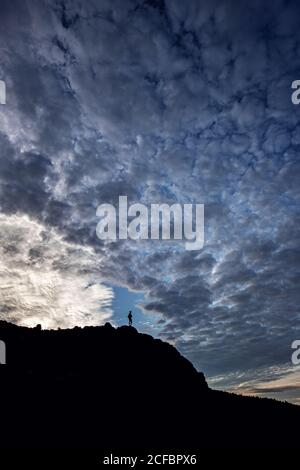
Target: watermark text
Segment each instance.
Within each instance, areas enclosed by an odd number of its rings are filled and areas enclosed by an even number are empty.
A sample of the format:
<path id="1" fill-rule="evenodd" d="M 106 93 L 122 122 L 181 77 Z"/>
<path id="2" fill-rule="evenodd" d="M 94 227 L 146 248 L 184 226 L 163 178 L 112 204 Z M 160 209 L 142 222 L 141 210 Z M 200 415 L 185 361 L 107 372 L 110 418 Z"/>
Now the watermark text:
<path id="1" fill-rule="evenodd" d="M 0 104 L 6 104 L 6 85 L 4 81 L 2 80 L 0 80 Z"/>
<path id="2" fill-rule="evenodd" d="M 96 215 L 101 218 L 96 228 L 96 232 L 99 239 L 112 241 L 129 239 L 134 240 L 145 240 L 149 239 L 154 240 L 185 240 L 185 250 L 199 250 L 203 248 L 204 242 L 204 204 L 184 204 L 174 203 L 173 205 L 163 204 L 151 204 L 149 208 L 145 205 L 140 203 L 136 203 L 128 206 L 127 196 L 119 196 L 119 201 L 118 208 L 111 204 L 102 204 L 98 206 Z"/>
<path id="3" fill-rule="evenodd" d="M 0 364 L 6 364 L 6 345 L 4 341 L 0 340 Z"/>

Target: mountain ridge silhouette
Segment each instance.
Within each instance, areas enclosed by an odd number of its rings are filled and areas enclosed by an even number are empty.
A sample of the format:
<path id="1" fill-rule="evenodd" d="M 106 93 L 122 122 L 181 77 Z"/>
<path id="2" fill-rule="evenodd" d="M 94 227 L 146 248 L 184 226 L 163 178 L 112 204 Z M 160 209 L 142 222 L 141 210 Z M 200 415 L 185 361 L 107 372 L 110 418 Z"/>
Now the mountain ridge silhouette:
<path id="1" fill-rule="evenodd" d="M 107 322 L 104 326 L 54 330 L 43 330 L 39 327 L 27 328 L 0 321 L 0 339 L 6 342 L 7 365 L 0 365 L 0 388 L 1 409 L 0 448 L 156 448 L 166 449 L 171 448 L 298 448 L 297 427 L 300 416 L 300 407 L 291 404 L 263 398 L 244 397 L 210 389 L 202 372 L 198 372 L 193 365 L 170 344 L 138 332 L 134 327 L 126 326 L 115 328 Z"/>

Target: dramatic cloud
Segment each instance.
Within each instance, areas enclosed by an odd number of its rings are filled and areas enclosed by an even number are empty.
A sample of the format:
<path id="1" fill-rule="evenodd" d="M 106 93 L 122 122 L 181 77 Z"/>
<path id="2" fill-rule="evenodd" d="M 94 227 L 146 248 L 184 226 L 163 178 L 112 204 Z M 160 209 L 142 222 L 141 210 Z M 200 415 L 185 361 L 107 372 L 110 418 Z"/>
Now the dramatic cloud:
<path id="1" fill-rule="evenodd" d="M 111 317 L 112 290 L 100 284 L 95 267 L 99 261 L 95 256 L 93 249 L 65 242 L 53 229 L 49 231 L 45 226 L 31 220 L 24 215 L 6 216 L 0 215 L 0 251 L 1 255 L 0 268 L 1 283 L 0 292 L 0 316 L 21 325 L 34 326 L 39 323 L 46 328 L 69 327 L 101 324 Z"/>
<path id="2" fill-rule="evenodd" d="M 158 317 L 162 337 L 173 342 L 214 381 L 218 377 L 236 377 L 249 371 L 264 370 L 269 380 L 273 380 L 272 368 L 289 368 L 292 340 L 300 338 L 299 291 L 299 246 L 300 108 L 291 103 L 291 82 L 300 78 L 299 16 L 300 8 L 297 2 L 226 1 L 136 0 L 5 1 L 1 3 L 0 56 L 0 79 L 6 79 L 8 104 L 0 106 L 0 205 L 4 223 L 15 224 L 12 241 L 1 259 L 4 290 L 2 317 L 20 323 L 60 326 L 100 322 L 110 315 L 111 290 L 103 282 L 144 293 L 143 309 L 156 322 Z M 182 243 L 156 241 L 101 243 L 95 235 L 97 206 L 104 202 L 117 203 L 119 195 L 127 195 L 129 202 L 205 203 L 205 246 L 201 252 L 186 252 Z M 50 246 L 19 230 L 25 216 L 27 223 L 50 235 Z M 72 246 L 80 255 L 68 256 Z M 91 287 L 88 280 L 91 272 L 93 280 Z"/>
<path id="3" fill-rule="evenodd" d="M 263 397 L 268 396 L 272 398 L 284 397 L 284 398 L 297 404 L 300 404 L 300 400 L 299 396 L 300 392 L 300 371 L 299 367 L 283 366 L 273 366 L 267 369 L 263 368 L 236 373 L 225 376 L 213 377 L 212 382 L 213 386 L 217 388 L 227 389 L 228 388 L 236 393 Z"/>

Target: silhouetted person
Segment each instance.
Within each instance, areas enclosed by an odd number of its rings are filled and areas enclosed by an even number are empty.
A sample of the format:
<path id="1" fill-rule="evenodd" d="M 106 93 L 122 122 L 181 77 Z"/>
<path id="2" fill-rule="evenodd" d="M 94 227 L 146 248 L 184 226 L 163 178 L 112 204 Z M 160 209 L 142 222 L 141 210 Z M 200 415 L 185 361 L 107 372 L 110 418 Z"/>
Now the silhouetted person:
<path id="1" fill-rule="evenodd" d="M 132 313 L 133 312 L 129 311 L 128 318 L 129 322 L 129 326 L 132 326 L 132 317 L 133 319 Z"/>

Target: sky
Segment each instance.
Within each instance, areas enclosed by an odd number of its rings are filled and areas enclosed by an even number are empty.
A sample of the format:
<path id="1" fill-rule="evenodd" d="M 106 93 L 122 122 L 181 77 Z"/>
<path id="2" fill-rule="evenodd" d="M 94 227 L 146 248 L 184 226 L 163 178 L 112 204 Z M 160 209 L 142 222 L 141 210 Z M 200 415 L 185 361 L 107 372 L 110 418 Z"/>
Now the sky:
<path id="1" fill-rule="evenodd" d="M 291 363 L 291 343 L 300 337 L 299 292 L 299 244 L 300 108 L 291 102 L 292 82 L 300 78 L 300 5 L 297 1 L 190 0 L 2 0 L 0 7 L 0 79 L 6 83 L 6 103 L 0 106 L 0 318 L 22 325 L 33 326 L 39 323 L 45 328 L 126 323 L 128 309 L 133 310 L 136 328 L 172 343 L 205 374 L 211 386 L 241 393 L 272 397 L 300 404 L 300 370 Z M 182 242 L 158 240 L 124 240 L 105 242 L 96 237 L 97 207 L 103 203 L 117 204 L 120 195 L 127 195 L 129 203 L 200 203 L 205 205 L 205 242 L 202 250 L 186 251 Z"/>

